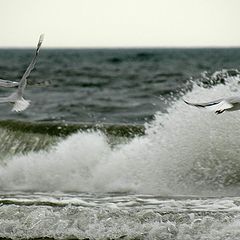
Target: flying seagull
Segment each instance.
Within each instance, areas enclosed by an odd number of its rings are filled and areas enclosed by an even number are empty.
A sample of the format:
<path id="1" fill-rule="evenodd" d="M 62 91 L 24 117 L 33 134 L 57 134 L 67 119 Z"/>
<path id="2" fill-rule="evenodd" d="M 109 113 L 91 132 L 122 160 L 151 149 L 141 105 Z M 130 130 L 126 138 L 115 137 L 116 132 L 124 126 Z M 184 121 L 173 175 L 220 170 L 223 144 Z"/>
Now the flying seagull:
<path id="1" fill-rule="evenodd" d="M 233 111 L 240 110 L 240 97 L 230 97 L 228 98 L 224 98 L 209 102 L 203 103 L 191 103 L 184 100 L 185 103 L 189 105 L 201 108 L 209 109 L 210 110 L 215 111 L 216 114 L 220 114 L 224 112 L 225 111 Z"/>
<path id="2" fill-rule="evenodd" d="M 22 77 L 20 81 L 21 82 L 14 82 L 7 80 L 0 80 L 0 86 L 9 87 L 13 87 L 18 86 L 17 90 L 9 96 L 0 98 L 0 103 L 2 103 L 9 102 L 14 104 L 12 111 L 20 112 L 21 111 L 25 110 L 30 104 L 30 100 L 26 100 L 23 98 L 23 94 L 27 84 L 27 79 L 31 72 L 33 70 L 36 63 L 37 57 L 39 53 L 40 48 L 43 41 L 44 36 L 45 35 L 41 34 L 38 42 L 37 47 L 34 58 L 32 60 Z"/>

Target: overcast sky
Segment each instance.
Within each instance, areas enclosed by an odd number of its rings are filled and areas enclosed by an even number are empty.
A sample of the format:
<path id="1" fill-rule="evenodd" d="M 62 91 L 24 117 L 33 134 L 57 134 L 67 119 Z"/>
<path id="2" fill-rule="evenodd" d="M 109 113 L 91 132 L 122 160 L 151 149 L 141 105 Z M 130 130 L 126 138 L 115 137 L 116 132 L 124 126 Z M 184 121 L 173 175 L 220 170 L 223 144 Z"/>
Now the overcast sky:
<path id="1" fill-rule="evenodd" d="M 240 46 L 240 0 L 0 0 L 0 47 L 31 47 L 35 46 L 40 33 L 45 33 L 44 47 L 169 47 L 173 46 L 178 47 L 209 46 Z"/>

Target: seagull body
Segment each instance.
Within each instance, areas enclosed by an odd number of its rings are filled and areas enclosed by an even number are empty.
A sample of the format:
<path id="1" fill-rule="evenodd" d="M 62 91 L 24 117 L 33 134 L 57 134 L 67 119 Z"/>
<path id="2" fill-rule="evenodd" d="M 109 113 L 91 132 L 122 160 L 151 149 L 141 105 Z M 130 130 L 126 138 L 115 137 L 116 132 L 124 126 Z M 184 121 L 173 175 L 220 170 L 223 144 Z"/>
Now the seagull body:
<path id="1" fill-rule="evenodd" d="M 197 107 L 202 108 L 208 109 L 213 111 L 217 114 L 220 114 L 224 112 L 225 111 L 233 111 L 240 110 L 240 97 L 236 96 L 237 97 L 232 97 L 219 99 L 214 101 L 203 103 L 191 103 L 184 100 L 185 103 L 189 105 Z"/>
<path id="2" fill-rule="evenodd" d="M 30 100 L 25 100 L 23 97 L 24 91 L 26 87 L 27 83 L 27 79 L 31 72 L 33 70 L 36 63 L 37 57 L 39 53 L 40 48 L 43 41 L 44 35 L 42 34 L 39 39 L 36 50 L 35 55 L 19 82 L 12 81 L 0 79 L 0 86 L 5 87 L 14 87 L 18 86 L 17 90 L 9 96 L 0 98 L 0 103 L 2 103 L 9 102 L 14 104 L 12 111 L 20 112 L 21 111 L 25 110 L 30 104 Z"/>

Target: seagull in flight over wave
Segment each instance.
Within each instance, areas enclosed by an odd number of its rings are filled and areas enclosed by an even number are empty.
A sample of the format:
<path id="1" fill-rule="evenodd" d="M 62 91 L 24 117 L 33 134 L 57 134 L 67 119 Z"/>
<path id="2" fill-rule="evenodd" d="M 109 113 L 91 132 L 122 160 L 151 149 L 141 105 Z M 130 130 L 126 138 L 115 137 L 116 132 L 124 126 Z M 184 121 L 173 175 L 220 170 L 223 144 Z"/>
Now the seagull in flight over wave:
<path id="1" fill-rule="evenodd" d="M 203 108 L 215 111 L 216 114 L 220 114 L 224 112 L 225 111 L 233 111 L 240 110 L 240 97 L 239 97 L 235 96 L 237 97 L 232 97 L 219 99 L 214 101 L 203 103 L 191 103 L 187 101 L 183 100 L 186 104 L 200 108 Z"/>
<path id="2" fill-rule="evenodd" d="M 14 87 L 18 86 L 17 90 L 9 96 L 7 97 L 1 97 L 0 99 L 0 103 L 4 103 L 9 102 L 14 104 L 12 111 L 20 112 L 21 111 L 25 110 L 30 104 L 30 100 L 25 100 L 23 97 L 24 91 L 26 87 L 27 83 L 27 79 L 34 68 L 39 52 L 41 46 L 44 38 L 44 34 L 41 34 L 38 42 L 35 54 L 31 62 L 22 77 L 20 81 L 20 82 L 11 81 L 7 80 L 0 79 L 0 87 Z"/>

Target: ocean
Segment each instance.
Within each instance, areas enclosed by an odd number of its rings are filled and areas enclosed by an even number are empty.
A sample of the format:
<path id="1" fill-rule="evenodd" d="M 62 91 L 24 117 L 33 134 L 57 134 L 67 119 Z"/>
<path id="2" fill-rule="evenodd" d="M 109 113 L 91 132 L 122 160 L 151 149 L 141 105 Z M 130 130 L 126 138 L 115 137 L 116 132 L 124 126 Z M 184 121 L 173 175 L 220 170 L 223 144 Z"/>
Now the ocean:
<path id="1" fill-rule="evenodd" d="M 240 94 L 240 48 L 157 49 L 46 49 L 42 48 L 36 66 L 30 76 L 24 98 L 31 100 L 31 105 L 26 111 L 19 113 L 11 112 L 11 105 L 2 103 L 0 107 L 0 238 L 9 239 L 80 239 L 103 240 L 107 239 L 170 240 L 240 240 L 240 111 L 225 113 L 219 115 L 186 105 L 183 100 L 202 102 Z M 0 78 L 14 80 L 21 78 L 33 55 L 34 49 L 0 49 Z M 0 88 L 0 96 L 7 96 L 13 89 Z"/>

